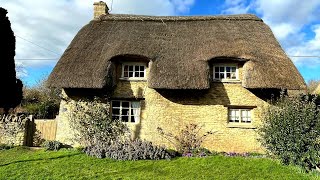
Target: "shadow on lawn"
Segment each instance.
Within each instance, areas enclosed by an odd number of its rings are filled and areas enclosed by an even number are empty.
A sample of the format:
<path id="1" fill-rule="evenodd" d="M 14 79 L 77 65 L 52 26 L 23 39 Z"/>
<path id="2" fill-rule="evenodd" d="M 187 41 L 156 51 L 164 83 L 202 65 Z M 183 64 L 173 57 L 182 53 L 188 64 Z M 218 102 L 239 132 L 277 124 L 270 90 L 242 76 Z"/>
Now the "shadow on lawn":
<path id="1" fill-rule="evenodd" d="M 82 153 L 75 153 L 77 154 L 63 155 L 59 156 L 50 158 L 45 158 L 31 159 L 23 160 L 15 161 L 4 164 L 0 164 L 0 168 L 1 167 L 13 164 L 27 162 L 39 161 L 48 160 L 60 159 L 62 158 L 75 156 L 80 154 Z"/>

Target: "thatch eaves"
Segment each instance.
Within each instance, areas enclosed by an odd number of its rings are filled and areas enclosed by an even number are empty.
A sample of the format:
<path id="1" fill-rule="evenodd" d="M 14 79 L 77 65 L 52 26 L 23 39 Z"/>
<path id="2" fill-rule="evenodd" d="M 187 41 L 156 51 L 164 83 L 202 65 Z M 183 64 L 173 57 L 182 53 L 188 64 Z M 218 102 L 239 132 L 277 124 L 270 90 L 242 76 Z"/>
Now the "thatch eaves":
<path id="1" fill-rule="evenodd" d="M 111 59 L 116 56 L 127 55 L 138 55 L 150 59 L 150 73 L 148 79 L 149 88 L 168 89 L 206 89 L 210 88 L 209 73 L 209 61 L 217 57 L 245 59 L 242 85 L 247 88 L 272 88 L 305 89 L 304 80 L 292 62 L 287 56 L 275 38 L 269 27 L 259 18 L 253 15 L 207 16 L 173 16 L 167 17 L 124 15 L 106 15 L 92 21 L 81 29 L 66 50 L 49 77 L 49 84 L 56 87 L 69 88 L 102 88 L 114 85 Z"/>

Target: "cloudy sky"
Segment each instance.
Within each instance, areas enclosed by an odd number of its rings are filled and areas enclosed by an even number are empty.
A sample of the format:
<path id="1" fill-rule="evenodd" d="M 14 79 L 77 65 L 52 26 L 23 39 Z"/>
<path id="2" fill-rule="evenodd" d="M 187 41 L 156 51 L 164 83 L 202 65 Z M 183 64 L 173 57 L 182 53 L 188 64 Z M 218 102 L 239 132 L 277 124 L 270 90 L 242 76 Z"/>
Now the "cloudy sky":
<path id="1" fill-rule="evenodd" d="M 261 18 L 269 25 L 282 46 L 302 74 L 306 81 L 313 79 L 320 79 L 320 0 L 310 0 L 306 1 L 296 0 L 112 0 L 105 0 L 113 13 L 152 15 L 205 15 L 236 14 L 249 13 L 254 14 Z M 23 80 L 26 85 L 31 86 L 49 74 L 64 51 L 81 27 L 88 23 L 93 17 L 93 0 L 0 0 L 0 6 L 6 8 L 16 37 L 16 54 L 15 58 L 19 77 Z"/>

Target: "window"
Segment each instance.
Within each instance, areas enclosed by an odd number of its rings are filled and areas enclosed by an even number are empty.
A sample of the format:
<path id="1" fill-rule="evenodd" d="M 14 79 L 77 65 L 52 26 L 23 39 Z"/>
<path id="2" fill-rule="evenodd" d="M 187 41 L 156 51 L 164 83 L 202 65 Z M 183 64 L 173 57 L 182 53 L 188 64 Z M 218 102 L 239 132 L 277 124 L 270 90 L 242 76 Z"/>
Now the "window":
<path id="1" fill-rule="evenodd" d="M 129 79 L 144 79 L 146 72 L 145 74 L 146 65 L 142 63 L 124 63 L 122 67 L 122 78 Z"/>
<path id="2" fill-rule="evenodd" d="M 111 102 L 112 110 L 112 119 L 118 119 L 123 122 L 128 122 L 135 123 L 139 122 L 140 118 L 140 102 L 138 101 L 118 101 L 116 100 Z"/>
<path id="3" fill-rule="evenodd" d="M 229 109 L 229 122 L 232 123 L 251 123 L 251 109 Z"/>
<path id="4" fill-rule="evenodd" d="M 213 66 L 213 79 L 224 80 L 237 80 L 238 78 L 238 69 L 236 65 L 217 65 Z"/>

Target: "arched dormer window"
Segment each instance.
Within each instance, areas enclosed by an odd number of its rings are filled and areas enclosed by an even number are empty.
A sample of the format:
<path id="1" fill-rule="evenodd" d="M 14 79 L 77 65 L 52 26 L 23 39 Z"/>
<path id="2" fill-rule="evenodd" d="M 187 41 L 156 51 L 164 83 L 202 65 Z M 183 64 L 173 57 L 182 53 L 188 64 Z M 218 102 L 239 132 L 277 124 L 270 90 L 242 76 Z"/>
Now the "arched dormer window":
<path id="1" fill-rule="evenodd" d="M 128 55 L 121 55 L 113 57 L 111 60 L 116 66 L 116 75 L 117 79 L 124 80 L 133 81 L 137 80 L 138 81 L 143 81 L 147 80 L 147 76 L 148 72 L 147 72 L 149 60 L 147 57 L 138 55 L 132 55 L 126 54 Z"/>

